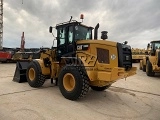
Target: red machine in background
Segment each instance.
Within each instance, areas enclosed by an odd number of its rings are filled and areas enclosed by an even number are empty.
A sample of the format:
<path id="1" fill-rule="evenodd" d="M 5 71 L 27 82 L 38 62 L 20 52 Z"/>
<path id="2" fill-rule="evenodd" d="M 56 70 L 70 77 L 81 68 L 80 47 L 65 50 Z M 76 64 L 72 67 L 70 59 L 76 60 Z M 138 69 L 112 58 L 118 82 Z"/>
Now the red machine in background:
<path id="1" fill-rule="evenodd" d="M 20 51 L 23 52 L 24 52 L 25 42 L 24 32 L 22 32 L 21 40 Z"/>
<path id="2" fill-rule="evenodd" d="M 28 60 L 28 61 L 32 59 L 36 59 L 40 58 L 40 48 L 25 48 L 25 41 L 24 32 L 22 32 L 21 41 L 20 48 L 5 48 L 4 46 L 2 50 L 0 50 L 0 62 L 4 62 L 2 63 L 9 62 L 14 62 L 21 61 L 26 60 L 24 61 Z"/>
<path id="3" fill-rule="evenodd" d="M 13 62 L 14 60 L 12 58 L 15 53 L 19 51 L 22 52 L 26 51 L 24 50 L 25 46 L 24 48 L 25 44 L 25 41 L 24 32 L 22 32 L 21 41 L 21 43 L 20 48 L 11 48 L 3 47 L 2 51 L 1 49 L 0 52 L 0 62 L 4 63 L 9 62 Z"/>
<path id="4" fill-rule="evenodd" d="M 12 60 L 13 52 L 11 51 L 0 51 L 0 62 L 5 63 L 6 62 L 10 62 Z"/>

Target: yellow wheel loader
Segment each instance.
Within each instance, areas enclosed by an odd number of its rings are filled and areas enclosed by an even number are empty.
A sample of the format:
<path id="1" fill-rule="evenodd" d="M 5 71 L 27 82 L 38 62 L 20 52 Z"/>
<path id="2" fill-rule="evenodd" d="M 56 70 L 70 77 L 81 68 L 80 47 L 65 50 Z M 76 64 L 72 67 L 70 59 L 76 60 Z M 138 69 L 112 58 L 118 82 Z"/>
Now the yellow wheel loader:
<path id="1" fill-rule="evenodd" d="M 139 69 L 143 71 L 144 72 L 146 72 L 146 60 L 147 54 L 145 57 L 144 56 L 142 60 L 140 60 Z"/>
<path id="2" fill-rule="evenodd" d="M 133 62 L 140 62 L 143 58 L 144 56 L 145 58 L 146 50 L 145 49 L 133 48 L 132 49 L 132 58 Z"/>
<path id="3" fill-rule="evenodd" d="M 160 41 L 156 40 L 158 41 L 152 41 L 148 44 L 147 49 L 148 47 L 148 55 L 144 56 L 142 61 L 140 61 L 140 66 L 145 73 L 146 71 L 147 76 L 154 76 L 156 72 L 157 73 L 160 72 Z"/>
<path id="4" fill-rule="evenodd" d="M 93 27 L 88 26 L 84 25 L 80 22 L 69 19 L 71 21 L 58 24 L 55 27 L 57 31 L 57 47 L 53 47 L 50 49 L 41 49 L 40 59 L 34 59 L 29 62 L 25 63 L 26 62 L 17 63 L 17 69 L 14 77 L 14 81 L 18 82 L 22 82 L 26 78 L 28 82 L 31 87 L 41 87 L 44 83 L 46 79 L 56 80 L 59 87 L 60 91 L 64 97 L 70 100 L 76 100 L 85 96 L 88 92 L 90 87 L 96 91 L 102 91 L 110 87 L 112 83 L 116 82 L 117 80 L 122 78 L 126 78 L 135 74 L 136 74 L 136 67 L 132 67 L 132 60 L 131 47 L 123 43 L 119 43 L 107 40 L 108 36 L 107 35 L 107 31 L 103 31 L 101 36 L 101 40 L 97 40 L 99 23 L 96 26 L 94 32 L 94 39 L 92 39 L 93 34 L 92 33 Z M 52 33 L 53 27 L 49 27 L 49 32 Z M 26 71 L 26 75 L 24 72 L 22 71 Z"/>
<path id="5" fill-rule="evenodd" d="M 142 70 L 144 71 L 142 72 L 146 72 L 146 58 L 149 56 L 151 49 L 150 43 L 148 43 L 147 48 L 145 52 L 145 56 L 142 56 L 144 57 L 140 60 L 139 69 Z"/>

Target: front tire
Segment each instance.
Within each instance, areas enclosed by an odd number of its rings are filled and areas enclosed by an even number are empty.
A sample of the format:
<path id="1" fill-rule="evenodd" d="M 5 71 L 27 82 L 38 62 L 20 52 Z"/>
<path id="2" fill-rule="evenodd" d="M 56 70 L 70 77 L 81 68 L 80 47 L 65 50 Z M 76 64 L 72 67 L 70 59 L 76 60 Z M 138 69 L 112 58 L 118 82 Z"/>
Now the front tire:
<path id="1" fill-rule="evenodd" d="M 146 72 L 147 76 L 154 76 L 155 74 L 155 72 L 153 72 L 152 65 L 148 59 L 146 66 Z"/>
<path id="2" fill-rule="evenodd" d="M 94 86 L 90 86 L 92 90 L 99 91 L 103 91 L 107 89 L 112 85 L 110 84 L 111 85 L 102 86 L 104 87 Z"/>
<path id="3" fill-rule="evenodd" d="M 41 74 L 40 70 L 41 72 L 40 67 L 41 66 L 33 61 L 31 61 L 27 69 L 26 75 L 28 83 L 31 87 L 36 87 L 34 88 L 40 87 L 44 84 L 45 80 L 45 76 L 42 74 Z"/>
<path id="4" fill-rule="evenodd" d="M 89 79 L 87 75 L 85 73 L 81 68 L 82 67 L 77 67 L 73 65 L 68 66 L 68 65 L 64 67 L 63 67 L 60 73 L 58 80 L 58 85 L 61 92 L 64 97 L 70 100 L 76 100 L 83 97 L 88 93 L 89 89 Z"/>

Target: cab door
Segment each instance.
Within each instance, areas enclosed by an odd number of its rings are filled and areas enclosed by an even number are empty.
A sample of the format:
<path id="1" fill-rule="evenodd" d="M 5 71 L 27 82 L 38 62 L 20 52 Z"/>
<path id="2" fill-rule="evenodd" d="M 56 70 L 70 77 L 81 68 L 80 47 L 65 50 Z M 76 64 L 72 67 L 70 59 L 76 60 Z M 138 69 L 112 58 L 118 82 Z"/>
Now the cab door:
<path id="1" fill-rule="evenodd" d="M 58 28 L 57 33 L 58 31 L 57 36 L 58 36 L 57 39 L 57 57 L 59 61 L 61 57 L 64 56 L 68 56 L 69 53 L 73 52 L 75 47 L 74 47 L 73 43 L 74 45 L 73 36 L 73 26 L 66 26 Z"/>
<path id="2" fill-rule="evenodd" d="M 66 27 L 61 27 L 57 29 L 57 54 L 56 54 L 57 56 L 58 62 L 62 56 L 62 55 L 66 53 L 66 43 L 67 45 L 66 38 Z"/>

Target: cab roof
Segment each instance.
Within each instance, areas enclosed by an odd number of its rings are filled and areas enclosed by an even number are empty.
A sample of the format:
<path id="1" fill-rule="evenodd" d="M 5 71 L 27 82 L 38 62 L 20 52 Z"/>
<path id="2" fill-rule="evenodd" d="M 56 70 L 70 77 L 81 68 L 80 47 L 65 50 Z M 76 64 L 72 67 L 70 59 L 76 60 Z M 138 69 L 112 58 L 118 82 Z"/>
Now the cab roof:
<path id="1" fill-rule="evenodd" d="M 80 25 L 88 28 L 92 28 L 93 30 L 93 27 L 82 24 L 80 24 L 82 23 L 75 20 L 73 20 L 71 21 L 64 22 L 62 23 L 56 24 L 56 29 L 63 26 L 76 25 Z"/>
<path id="2" fill-rule="evenodd" d="M 160 40 L 154 40 L 149 43 L 155 43 L 160 42 Z"/>

